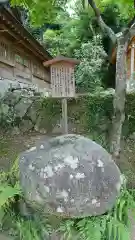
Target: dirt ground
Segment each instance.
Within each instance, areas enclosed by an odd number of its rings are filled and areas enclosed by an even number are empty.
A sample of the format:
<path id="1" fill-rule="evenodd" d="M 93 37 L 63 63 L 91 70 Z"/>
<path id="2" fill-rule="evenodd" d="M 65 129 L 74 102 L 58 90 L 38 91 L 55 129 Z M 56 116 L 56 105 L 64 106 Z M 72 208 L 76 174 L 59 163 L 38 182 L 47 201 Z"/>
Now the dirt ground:
<path id="1" fill-rule="evenodd" d="M 36 141 L 40 141 L 41 140 L 50 138 L 52 136 L 47 136 L 39 134 L 33 133 L 29 133 L 31 134 L 24 135 L 20 135 L 10 136 L 6 134 L 7 135 L 0 135 L 0 170 L 8 171 L 11 167 L 13 163 L 20 153 L 28 149 L 35 144 Z"/>

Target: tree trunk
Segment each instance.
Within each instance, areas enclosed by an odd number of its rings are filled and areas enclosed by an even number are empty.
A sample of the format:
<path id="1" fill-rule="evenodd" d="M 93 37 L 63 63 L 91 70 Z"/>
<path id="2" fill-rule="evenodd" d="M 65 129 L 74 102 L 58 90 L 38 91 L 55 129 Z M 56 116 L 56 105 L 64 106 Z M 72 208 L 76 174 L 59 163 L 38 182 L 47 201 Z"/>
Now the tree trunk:
<path id="1" fill-rule="evenodd" d="M 126 89 L 126 54 L 128 43 L 128 39 L 130 36 L 130 29 L 134 21 L 134 20 L 130 22 L 129 26 L 127 28 L 118 39 L 117 39 L 115 34 L 111 28 L 106 25 L 101 16 L 100 11 L 97 6 L 95 0 L 88 0 L 89 5 L 91 6 L 94 12 L 97 19 L 99 25 L 103 33 L 109 36 L 113 44 L 117 43 L 117 47 L 116 68 L 116 77 L 115 90 L 115 94 L 113 104 L 114 110 L 114 114 L 112 123 L 113 123 L 111 135 L 111 139 L 110 150 L 114 158 L 118 158 L 120 156 L 121 144 L 122 129 L 125 118 L 125 109 Z"/>
<path id="2" fill-rule="evenodd" d="M 126 78 L 127 80 L 126 71 L 126 53 L 128 42 L 127 37 L 123 34 L 117 41 L 117 49 L 116 68 L 116 77 L 115 94 L 113 104 L 114 110 L 113 123 L 111 137 L 111 144 L 110 149 L 112 154 L 115 158 L 119 158 L 120 154 L 121 146 L 121 141 L 122 129 L 123 123 L 125 119 L 125 109 L 126 89 Z"/>

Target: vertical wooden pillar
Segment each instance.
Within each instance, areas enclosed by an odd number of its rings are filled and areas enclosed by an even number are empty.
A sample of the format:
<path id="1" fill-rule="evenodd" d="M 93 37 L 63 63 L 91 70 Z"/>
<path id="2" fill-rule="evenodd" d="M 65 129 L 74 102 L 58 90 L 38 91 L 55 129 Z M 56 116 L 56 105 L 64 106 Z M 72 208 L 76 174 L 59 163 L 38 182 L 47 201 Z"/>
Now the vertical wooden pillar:
<path id="1" fill-rule="evenodd" d="M 131 78 L 133 76 L 134 70 L 134 62 L 135 52 L 134 45 L 132 45 L 131 50 Z"/>
<path id="2" fill-rule="evenodd" d="M 134 49 L 134 43 L 131 48 L 131 78 L 133 78 L 134 68 L 134 56 L 135 58 Z"/>
<path id="3" fill-rule="evenodd" d="M 62 126 L 63 134 L 68 134 L 68 122 L 67 107 L 67 98 L 63 98 L 62 101 Z"/>
<path id="4" fill-rule="evenodd" d="M 131 47 L 131 53 L 130 68 L 130 77 L 127 81 L 127 90 L 129 90 L 130 92 L 131 88 L 134 78 L 134 62 L 135 54 L 134 50 L 135 52 L 134 44 L 132 44 Z"/>

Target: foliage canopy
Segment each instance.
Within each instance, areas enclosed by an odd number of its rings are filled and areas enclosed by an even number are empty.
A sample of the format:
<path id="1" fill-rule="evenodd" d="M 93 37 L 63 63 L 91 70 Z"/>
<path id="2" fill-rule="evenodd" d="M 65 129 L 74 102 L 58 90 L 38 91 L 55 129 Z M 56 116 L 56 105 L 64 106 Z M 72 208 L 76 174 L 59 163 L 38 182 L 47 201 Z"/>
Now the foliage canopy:
<path id="1" fill-rule="evenodd" d="M 60 12 L 69 12 L 69 10 L 68 5 L 73 1 L 67 0 L 45 0 L 47 1 L 41 0 L 35 0 L 37 1 L 29 0 L 11 0 L 11 4 L 14 5 L 24 7 L 24 8 L 29 10 L 31 21 L 33 23 L 36 25 L 41 25 L 47 21 L 48 22 L 54 22 L 58 20 L 57 18 Z M 107 6 L 116 4 L 120 11 L 121 16 L 125 18 L 132 18 L 134 15 L 134 5 L 132 0 L 118 0 L 120 1 L 112 0 L 95 0 L 96 4 L 100 9 L 102 13 L 106 7 Z M 90 15 L 93 15 L 93 10 L 89 7 L 88 0 L 77 0 L 71 5 L 72 11 L 73 11 L 75 15 L 83 9 L 88 10 Z M 123 7 L 124 4 L 124 9 Z"/>
<path id="2" fill-rule="evenodd" d="M 55 0 L 57 1 L 51 0 L 39 0 L 35 1 L 31 0 L 11 0 L 11 4 L 16 6 L 20 6 L 24 8 L 29 10 L 29 14 L 31 19 L 31 22 L 35 25 L 40 25 L 47 21 L 48 22 L 52 22 L 56 19 L 59 12 L 64 10 L 65 5 L 67 1 L 68 0 Z"/>

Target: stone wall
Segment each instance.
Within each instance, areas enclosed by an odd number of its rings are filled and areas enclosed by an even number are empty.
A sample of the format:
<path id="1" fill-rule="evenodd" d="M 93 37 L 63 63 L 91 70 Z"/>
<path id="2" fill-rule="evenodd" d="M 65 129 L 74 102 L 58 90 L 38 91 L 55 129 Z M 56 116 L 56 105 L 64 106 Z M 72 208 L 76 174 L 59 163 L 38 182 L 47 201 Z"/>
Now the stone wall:
<path id="1" fill-rule="evenodd" d="M 2 130 L 12 130 L 13 134 L 17 134 L 24 133 L 32 131 L 36 131 L 44 134 L 45 133 L 62 134 L 61 108 L 61 99 L 52 99 L 47 91 L 46 97 L 44 93 L 44 95 L 33 86 L 23 85 L 18 83 L 5 81 L 0 81 L 1 89 L 0 119 L 0 125 Z M 106 93 L 102 93 L 96 95 L 78 96 L 74 99 L 68 99 L 68 123 L 69 133 L 77 133 L 85 135 L 89 135 L 92 139 L 96 140 L 98 133 L 99 143 L 105 142 L 106 135 L 108 127 L 108 109 L 110 108 L 109 104 L 112 104 L 112 92 L 107 92 Z M 110 111 L 112 112 L 112 105 Z M 101 105 L 103 105 L 101 109 Z"/>
<path id="2" fill-rule="evenodd" d="M 62 133 L 61 114 L 61 99 L 52 99 L 48 90 L 43 93 L 38 89 L 31 85 L 23 84 L 12 82 L 5 80 L 4 81 L 0 80 L 0 92 L 1 96 L 0 107 L 0 123 L 1 129 L 7 130 L 8 129 L 12 130 L 16 134 L 32 131 L 36 131 L 42 133 L 49 133 L 60 134 Z M 110 90 L 101 92 L 94 94 L 90 94 L 86 96 L 78 96 L 74 99 L 68 99 L 68 123 L 69 133 L 77 133 L 85 135 L 89 135 L 93 140 L 95 140 L 105 147 L 108 141 L 111 127 L 112 116 L 113 112 L 113 98 L 114 90 Z M 127 95 L 126 108 L 126 118 L 125 123 L 123 127 L 123 136 L 130 136 L 134 137 L 135 127 L 135 94 L 133 93 Z"/>
<path id="3" fill-rule="evenodd" d="M 42 91 L 41 87 L 40 89 L 35 85 L 24 83 L 17 81 L 13 81 L 6 79 L 2 79 L 1 77 L 0 82 L 0 122 L 1 130 L 12 130 L 14 133 L 19 134 L 21 130 L 21 132 L 25 132 L 34 130 L 38 128 L 37 122 L 39 121 L 39 110 L 41 106 L 41 99 L 49 96 L 50 94 L 50 90 L 46 88 L 46 91 Z"/>

